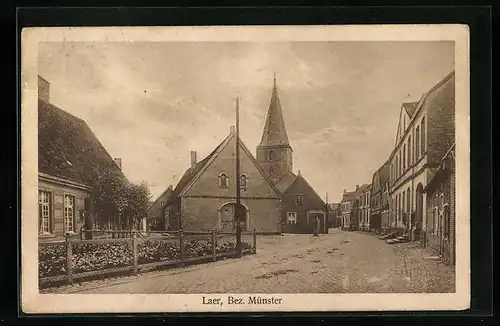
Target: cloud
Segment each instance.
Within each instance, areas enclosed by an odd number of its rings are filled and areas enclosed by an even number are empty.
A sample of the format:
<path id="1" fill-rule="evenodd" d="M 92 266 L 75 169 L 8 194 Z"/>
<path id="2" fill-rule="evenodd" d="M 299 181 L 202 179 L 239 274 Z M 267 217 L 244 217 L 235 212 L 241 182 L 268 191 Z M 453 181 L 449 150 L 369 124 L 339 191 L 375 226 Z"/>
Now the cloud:
<path id="1" fill-rule="evenodd" d="M 141 42 L 75 43 L 41 43 L 39 50 L 39 73 L 51 82 L 51 101 L 73 114 L 85 120 L 112 156 L 122 158 L 124 172 L 132 182 L 147 181 L 154 196 L 161 194 L 169 184 L 175 185 L 189 165 L 189 150 L 197 150 L 199 160 L 208 154 L 229 134 L 229 126 L 235 124 L 235 97 L 240 96 L 240 133 L 245 144 L 254 152 L 261 137 L 275 72 L 288 135 L 294 151 L 294 168 L 300 170 L 321 196 L 328 192 L 330 199 L 338 200 L 342 190 L 371 181 L 371 175 L 387 158 L 393 144 L 401 102 L 417 99 L 454 68 L 453 43 L 441 42 L 260 42 L 178 42 Z"/>

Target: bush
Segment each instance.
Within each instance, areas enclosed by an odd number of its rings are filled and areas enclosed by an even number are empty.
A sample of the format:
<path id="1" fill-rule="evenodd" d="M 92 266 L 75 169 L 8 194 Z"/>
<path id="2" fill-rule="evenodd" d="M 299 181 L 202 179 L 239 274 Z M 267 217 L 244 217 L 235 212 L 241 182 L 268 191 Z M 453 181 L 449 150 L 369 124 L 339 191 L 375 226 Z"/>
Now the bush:
<path id="1" fill-rule="evenodd" d="M 77 273 L 102 270 L 133 265 L 133 255 L 131 246 L 129 242 L 111 242 L 109 243 L 83 243 L 72 248 L 73 258 L 73 273 Z M 180 247 L 178 242 L 146 240 L 137 244 L 137 259 L 139 265 L 166 260 L 176 260 L 180 259 Z M 39 252 L 39 277 L 52 277 L 66 274 L 66 251 L 65 244 L 57 244 L 53 245 L 40 247 Z M 212 244 L 208 241 L 190 240 L 185 242 L 184 247 L 184 258 L 208 256 L 212 254 Z M 216 250 L 216 254 L 234 251 L 236 246 L 233 242 L 226 241 L 218 243 Z M 241 248 L 246 249 L 252 248 L 250 244 L 243 242 Z"/>

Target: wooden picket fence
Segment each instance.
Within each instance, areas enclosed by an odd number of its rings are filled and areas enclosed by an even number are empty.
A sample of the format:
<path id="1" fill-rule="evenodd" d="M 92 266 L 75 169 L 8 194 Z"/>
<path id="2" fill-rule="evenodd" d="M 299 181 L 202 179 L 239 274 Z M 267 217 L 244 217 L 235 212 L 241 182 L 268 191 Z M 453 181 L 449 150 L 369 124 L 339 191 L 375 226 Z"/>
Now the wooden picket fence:
<path id="1" fill-rule="evenodd" d="M 63 284 L 71 284 L 76 281 L 96 278 L 101 279 L 111 275 L 122 274 L 136 275 L 139 271 L 143 272 L 149 270 L 159 269 L 183 266 L 190 264 L 196 264 L 219 260 L 228 258 L 237 257 L 238 252 L 235 250 L 217 253 L 217 246 L 220 241 L 226 239 L 231 239 L 237 236 L 233 233 L 218 232 L 215 230 L 208 232 L 183 232 L 183 230 L 172 232 L 111 231 L 107 230 L 102 232 L 108 235 L 103 238 L 94 238 L 90 240 L 81 239 L 73 239 L 68 235 L 64 241 L 44 242 L 39 242 L 39 248 L 50 246 L 59 246 L 64 245 L 65 255 L 64 274 L 53 276 L 40 277 L 39 280 L 40 287 Z M 78 246 L 89 244 L 103 244 L 126 243 L 130 246 L 132 258 L 130 264 L 124 266 L 74 273 L 74 260 L 73 249 Z M 145 241 L 178 243 L 179 247 L 179 255 L 178 259 L 174 259 L 140 264 L 138 262 L 138 245 Z M 202 256 L 189 257 L 185 251 L 185 244 L 192 240 L 210 242 L 211 254 Z M 250 248 L 242 250 L 242 255 L 255 254 L 257 243 L 256 234 L 255 230 L 251 232 L 242 232 L 242 241 L 250 245 Z M 110 233 L 121 234 L 121 236 L 113 238 L 108 237 Z M 98 233 L 101 231 L 92 231 Z"/>

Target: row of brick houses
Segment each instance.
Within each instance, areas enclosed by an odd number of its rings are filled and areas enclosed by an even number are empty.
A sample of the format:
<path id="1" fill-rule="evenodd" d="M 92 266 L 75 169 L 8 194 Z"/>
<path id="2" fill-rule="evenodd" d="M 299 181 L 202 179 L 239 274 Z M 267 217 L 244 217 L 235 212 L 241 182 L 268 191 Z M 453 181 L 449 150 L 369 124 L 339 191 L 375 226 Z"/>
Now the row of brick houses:
<path id="1" fill-rule="evenodd" d="M 403 103 L 400 108 L 395 144 L 387 160 L 374 172 L 370 185 L 356 186 L 356 190 L 352 192 L 344 191 L 340 205 L 342 213 L 337 222 L 339 227 L 388 234 L 405 237 L 410 241 L 420 241 L 423 246 L 430 247 L 439 254 L 448 262 L 454 264 L 455 260 L 455 89 L 455 73 L 451 72 L 423 95 L 418 102 Z"/>
<path id="2" fill-rule="evenodd" d="M 230 127 L 229 135 L 203 160 L 197 162 L 197 153 L 191 150 L 191 164 L 174 188 L 163 193 L 150 208 L 149 220 L 161 229 L 171 230 L 206 231 L 214 229 L 231 232 L 235 229 L 234 218 L 236 209 L 240 209 L 240 216 L 244 216 L 243 230 L 255 229 L 258 233 L 312 233 L 315 228 L 320 233 L 326 233 L 328 229 L 326 204 L 309 183 L 300 171 L 293 173 L 293 149 L 289 142 L 275 78 L 274 79 L 270 102 L 261 140 L 256 149 L 256 157 L 239 138 L 240 156 L 240 168 L 241 206 L 236 208 L 236 170 L 235 161 L 237 136 L 234 127 Z"/>

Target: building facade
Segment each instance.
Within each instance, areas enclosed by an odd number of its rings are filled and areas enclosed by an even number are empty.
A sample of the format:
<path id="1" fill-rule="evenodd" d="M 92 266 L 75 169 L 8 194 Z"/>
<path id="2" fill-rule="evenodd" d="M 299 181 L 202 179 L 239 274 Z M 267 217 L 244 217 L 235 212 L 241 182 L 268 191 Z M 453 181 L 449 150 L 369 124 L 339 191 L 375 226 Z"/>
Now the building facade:
<path id="1" fill-rule="evenodd" d="M 146 226 L 147 230 L 155 231 L 166 230 L 170 230 L 171 226 L 168 222 L 168 218 L 166 218 L 167 202 L 169 201 L 173 191 L 173 186 L 171 185 L 149 206 L 148 211 L 147 224 Z"/>
<path id="2" fill-rule="evenodd" d="M 200 231 L 209 231 L 215 229 L 225 232 L 232 232 L 236 231 L 235 216 L 235 210 L 239 209 L 243 230 L 249 231 L 254 229 L 260 233 L 280 234 L 281 230 L 281 211 L 280 194 L 274 185 L 268 178 L 244 143 L 240 139 L 240 172 L 241 202 L 240 206 L 236 208 L 236 167 L 235 163 L 236 143 L 236 135 L 234 127 L 231 127 L 229 136 L 210 154 L 200 162 L 196 161 L 196 156 L 192 151 L 191 158 L 191 166 L 184 174 L 170 196 L 165 215 L 165 219 L 171 230 Z"/>
<path id="3" fill-rule="evenodd" d="M 281 193 L 282 210 L 283 230 L 284 233 L 314 233 L 315 227 L 319 233 L 328 233 L 328 223 L 325 212 L 325 203 L 304 178 L 301 174 L 299 170 L 297 175 L 288 187 L 284 191 L 280 190 L 281 182 L 277 186 Z"/>
<path id="4" fill-rule="evenodd" d="M 331 228 L 338 228 L 340 224 L 341 215 L 341 204 L 339 203 L 329 203 L 328 205 L 329 209 L 328 218 L 328 227 Z"/>
<path id="5" fill-rule="evenodd" d="M 420 101 L 402 104 L 394 149 L 390 159 L 390 191 L 391 221 L 390 228 L 398 234 L 406 234 L 410 236 L 410 240 L 418 240 L 425 234 L 427 209 L 424 189 L 429 179 L 430 169 L 438 165 L 441 158 L 445 151 L 454 140 L 454 113 L 455 83 L 454 72 L 452 72 L 421 97 Z"/>
<path id="6" fill-rule="evenodd" d="M 348 192 L 344 189 L 341 202 L 341 216 L 340 223 L 339 227 L 342 229 L 351 230 L 353 226 L 357 226 L 356 206 L 357 204 L 357 195 L 356 191 Z"/>
<path id="7" fill-rule="evenodd" d="M 388 220 L 387 215 L 388 205 L 386 189 L 389 179 L 389 162 L 387 161 L 374 173 L 372 178 L 370 210 L 370 229 L 377 233 L 381 233 L 383 229 L 388 227 Z M 382 216 L 385 211 L 386 215 L 382 219 Z M 381 221 L 384 220 L 384 223 Z"/>
<path id="8" fill-rule="evenodd" d="M 371 200 L 370 196 L 371 194 L 371 184 L 364 184 L 359 188 L 358 193 L 358 201 L 359 205 L 358 214 L 358 229 L 362 231 L 371 231 L 370 220 L 370 216 L 371 208 L 370 210 Z"/>
<path id="9" fill-rule="evenodd" d="M 50 83 L 38 75 L 38 164 L 39 238 L 44 239 L 60 238 L 68 234 L 78 234 L 85 225 L 86 230 L 100 227 L 98 217 L 93 209 L 92 192 L 99 171 L 114 170 L 121 174 L 121 159 L 113 159 L 108 153 L 88 126 L 85 121 L 72 115 L 58 107 L 50 103 Z"/>
<path id="10" fill-rule="evenodd" d="M 426 228 L 424 240 L 424 246 L 428 247 L 444 258 L 444 261 L 450 264 L 455 264 L 456 233 L 455 230 L 456 223 L 455 214 L 455 145 L 453 144 L 443 157 L 439 166 L 433 170 L 432 176 L 424 191 L 426 193 L 427 207 L 427 215 Z"/>

